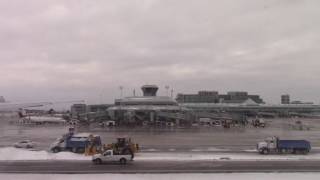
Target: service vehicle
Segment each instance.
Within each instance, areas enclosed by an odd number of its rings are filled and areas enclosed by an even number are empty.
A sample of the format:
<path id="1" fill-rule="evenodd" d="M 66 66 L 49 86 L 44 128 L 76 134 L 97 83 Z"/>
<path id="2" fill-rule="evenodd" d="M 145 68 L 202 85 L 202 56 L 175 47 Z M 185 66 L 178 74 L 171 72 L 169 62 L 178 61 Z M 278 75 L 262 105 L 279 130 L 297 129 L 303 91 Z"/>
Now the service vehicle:
<path id="1" fill-rule="evenodd" d="M 30 140 L 24 140 L 20 141 L 16 143 L 13 144 L 14 147 L 19 148 L 34 148 L 36 145 L 36 143 Z"/>
<path id="2" fill-rule="evenodd" d="M 100 154 L 96 154 L 92 156 L 92 162 L 95 164 L 102 164 L 104 162 L 119 162 L 119 163 L 124 165 L 125 164 L 129 161 L 133 159 L 131 159 L 131 154 L 119 154 L 113 150 L 108 150 Z"/>
<path id="3" fill-rule="evenodd" d="M 104 146 L 104 151 L 107 150 L 113 150 L 115 153 L 120 154 L 130 154 L 132 159 L 134 158 L 134 154 L 138 152 L 139 150 L 139 145 L 133 142 L 132 142 L 131 138 L 122 137 L 119 137 L 118 139 L 117 137 L 117 141 L 111 144 L 108 144 Z"/>
<path id="4" fill-rule="evenodd" d="M 264 120 L 260 118 L 255 118 L 257 119 L 252 120 L 252 125 L 255 127 L 260 127 L 265 128 L 266 124 Z"/>
<path id="5" fill-rule="evenodd" d="M 265 141 L 257 143 L 257 149 L 260 154 L 279 153 L 289 153 L 298 154 L 296 153 L 306 154 L 310 152 L 311 148 L 310 142 L 305 140 L 281 140 L 277 137 L 270 137 L 265 139 Z"/>
<path id="6" fill-rule="evenodd" d="M 77 153 L 84 153 L 86 149 L 94 150 L 97 151 L 101 149 L 101 141 L 100 136 L 91 134 L 89 133 L 78 133 L 80 134 L 67 133 L 62 137 L 57 139 L 55 142 L 51 144 L 50 149 L 52 152 L 56 153 L 62 151 L 71 151 Z"/>

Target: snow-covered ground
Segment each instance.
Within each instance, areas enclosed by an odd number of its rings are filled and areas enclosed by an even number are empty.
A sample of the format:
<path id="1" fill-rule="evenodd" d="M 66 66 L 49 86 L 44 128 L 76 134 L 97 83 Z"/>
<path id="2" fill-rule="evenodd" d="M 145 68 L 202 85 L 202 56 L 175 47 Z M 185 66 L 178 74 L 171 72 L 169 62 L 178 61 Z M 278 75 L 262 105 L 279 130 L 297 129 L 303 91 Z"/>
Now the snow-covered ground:
<path id="1" fill-rule="evenodd" d="M 42 151 L 35 151 L 26 149 L 22 149 L 11 147 L 3 147 L 5 148 L 0 148 L 0 160 L 49 160 L 89 160 L 92 158 L 81 154 L 77 154 L 69 152 L 51 153 L 52 152 Z"/>
<path id="2" fill-rule="evenodd" d="M 195 180 L 193 179 L 202 180 L 218 180 L 222 179 L 227 180 L 235 180 L 233 179 L 242 180 L 298 180 L 305 179 L 312 180 L 316 180 L 320 179 L 320 173 L 232 173 L 222 174 L 218 173 L 216 174 L 0 174 L 0 179 L 11 180 L 44 180 L 42 179 L 51 180 L 86 180 L 90 179 L 99 180 L 106 180 L 104 179 L 113 180 L 120 180 L 124 179 L 137 180 Z"/>
<path id="3" fill-rule="evenodd" d="M 263 160 L 320 160 L 320 153 L 311 153 L 307 155 L 294 155 L 290 154 L 274 155 L 261 155 L 253 151 L 254 152 L 240 153 L 216 152 L 183 152 L 185 153 L 171 152 L 164 153 L 158 152 L 149 152 L 137 153 L 135 157 L 135 161 L 174 161 L 213 160 L 252 160 L 256 161 Z M 91 160 L 91 156 L 87 156 L 80 154 L 76 154 L 71 152 L 67 152 L 53 153 L 45 151 L 36 151 L 24 149 L 20 149 L 11 147 L 0 148 L 0 161 L 28 160 Z"/>
<path id="4" fill-rule="evenodd" d="M 170 153 L 140 153 L 136 154 L 135 160 L 138 161 L 145 161 L 149 160 L 156 161 L 169 161 L 202 160 L 224 160 L 222 161 L 229 160 L 250 160 L 254 161 L 271 160 L 320 160 L 320 154 L 298 155 L 287 154 L 277 155 L 278 154 L 272 155 L 261 155 L 257 153 L 254 152 L 250 153 L 212 153 L 214 152 L 208 153 L 204 152 L 204 153 L 193 152 L 187 153 L 172 153 L 168 152 Z"/>

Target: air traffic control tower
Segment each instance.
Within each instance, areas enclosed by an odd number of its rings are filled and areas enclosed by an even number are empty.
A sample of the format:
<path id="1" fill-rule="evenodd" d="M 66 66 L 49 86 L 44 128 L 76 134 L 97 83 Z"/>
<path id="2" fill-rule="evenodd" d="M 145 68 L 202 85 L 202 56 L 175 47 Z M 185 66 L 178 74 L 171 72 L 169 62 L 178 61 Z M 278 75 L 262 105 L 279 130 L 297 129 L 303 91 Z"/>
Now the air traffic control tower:
<path id="1" fill-rule="evenodd" d="M 145 85 L 141 87 L 141 88 L 143 92 L 143 96 L 156 96 L 158 90 L 158 86 L 154 85 Z"/>

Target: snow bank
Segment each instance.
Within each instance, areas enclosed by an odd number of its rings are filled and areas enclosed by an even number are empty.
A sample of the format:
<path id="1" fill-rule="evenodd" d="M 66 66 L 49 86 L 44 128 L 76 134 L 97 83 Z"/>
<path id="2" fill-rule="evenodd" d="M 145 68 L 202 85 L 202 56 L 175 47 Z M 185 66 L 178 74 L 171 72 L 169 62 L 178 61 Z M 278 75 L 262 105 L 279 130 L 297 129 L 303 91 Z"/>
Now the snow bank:
<path id="1" fill-rule="evenodd" d="M 227 151 L 231 151 L 228 149 L 223 149 L 212 147 L 208 147 L 210 148 L 200 148 L 192 149 L 189 151 L 194 152 L 218 152 Z"/>
<path id="2" fill-rule="evenodd" d="M 69 152 L 51 153 L 52 152 L 42 151 L 35 151 L 24 149 L 20 149 L 12 147 L 7 147 L 3 148 L 0 148 L 0 160 L 91 160 L 91 156 L 85 156 L 81 154 L 77 154 Z"/>
<path id="3" fill-rule="evenodd" d="M 320 154 L 297 155 L 288 154 L 276 155 L 278 154 L 272 155 L 261 155 L 257 153 L 204 153 L 200 153 L 196 152 L 198 153 L 140 153 L 136 154 L 135 159 L 137 161 L 146 161 L 150 160 L 155 161 L 176 161 L 209 160 L 252 160 L 256 161 L 275 160 L 320 160 Z"/>
<path id="4" fill-rule="evenodd" d="M 11 180 L 9 179 L 20 180 L 44 180 L 42 179 L 51 180 L 86 180 L 90 179 L 99 180 L 106 180 L 104 179 L 113 180 L 148 180 L 195 180 L 193 179 L 202 180 L 218 180 L 222 179 L 227 180 L 235 180 L 233 179 L 242 180 L 257 180 L 255 179 L 263 180 L 302 180 L 300 179 L 316 180 L 320 179 L 320 173 L 229 173 L 225 174 L 221 173 L 215 174 L 0 174 L 0 179 L 4 179 Z"/>
<path id="5" fill-rule="evenodd" d="M 320 153 L 313 154 L 303 155 L 281 154 L 283 155 L 261 155 L 255 152 L 249 153 L 239 153 L 217 152 L 182 152 L 184 153 L 172 152 L 165 153 L 157 152 L 142 152 L 135 155 L 135 161 L 182 161 L 205 160 L 219 160 L 223 161 L 230 160 L 252 160 L 256 161 L 263 160 L 320 160 Z M 19 149 L 11 147 L 6 147 L 4 148 L 0 148 L 0 161 L 13 160 L 91 160 L 91 156 L 86 156 L 82 154 L 76 154 L 71 152 L 67 152 L 53 153 L 45 151 L 35 151 L 24 149 Z"/>

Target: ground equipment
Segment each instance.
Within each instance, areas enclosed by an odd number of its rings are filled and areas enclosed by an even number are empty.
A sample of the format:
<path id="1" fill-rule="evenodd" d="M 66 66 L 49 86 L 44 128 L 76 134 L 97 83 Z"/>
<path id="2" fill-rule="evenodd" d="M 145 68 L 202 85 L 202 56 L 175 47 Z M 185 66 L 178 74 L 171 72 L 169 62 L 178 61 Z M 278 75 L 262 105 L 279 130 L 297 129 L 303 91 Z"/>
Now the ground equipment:
<path id="1" fill-rule="evenodd" d="M 56 153 L 62 151 L 71 151 L 77 153 L 82 153 L 86 152 L 87 155 L 91 155 L 94 154 L 101 149 L 101 141 L 100 136 L 91 134 L 89 133 L 78 133 L 80 134 L 67 133 L 62 137 L 57 139 L 50 147 L 51 151 Z"/>
<path id="2" fill-rule="evenodd" d="M 310 152 L 311 148 L 310 142 L 305 140 L 281 140 L 277 137 L 269 137 L 271 138 L 267 138 L 265 141 L 257 143 L 257 149 L 260 154 L 279 153 L 289 153 L 298 154 L 296 153 L 306 154 Z"/>
<path id="3" fill-rule="evenodd" d="M 132 159 L 130 154 L 116 154 L 118 153 L 112 150 L 108 150 L 100 154 L 96 154 L 92 156 L 92 162 L 96 164 L 102 164 L 104 162 L 119 162 L 119 163 L 124 165 L 125 164 Z"/>
<path id="4" fill-rule="evenodd" d="M 105 145 L 104 150 L 113 150 L 115 153 L 120 154 L 130 154 L 132 159 L 134 158 L 134 154 L 139 151 L 139 145 L 132 142 L 130 138 L 121 137 L 116 139 L 118 140 L 114 143 Z"/>

